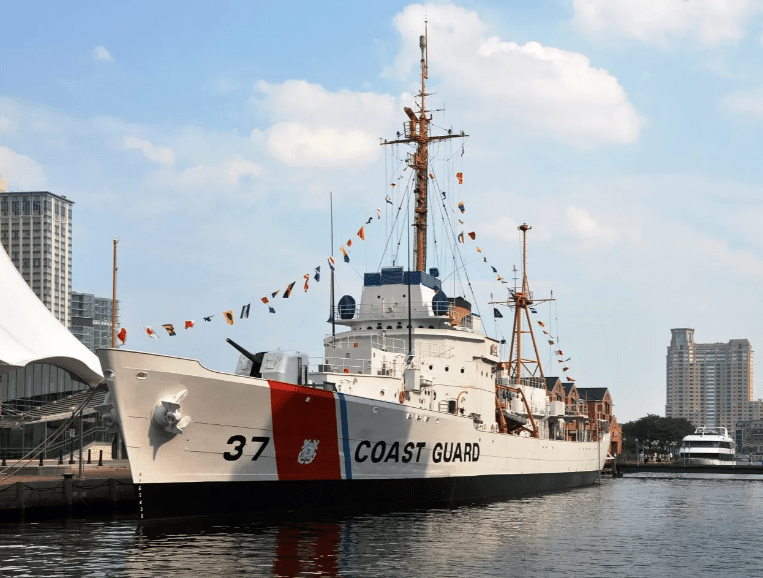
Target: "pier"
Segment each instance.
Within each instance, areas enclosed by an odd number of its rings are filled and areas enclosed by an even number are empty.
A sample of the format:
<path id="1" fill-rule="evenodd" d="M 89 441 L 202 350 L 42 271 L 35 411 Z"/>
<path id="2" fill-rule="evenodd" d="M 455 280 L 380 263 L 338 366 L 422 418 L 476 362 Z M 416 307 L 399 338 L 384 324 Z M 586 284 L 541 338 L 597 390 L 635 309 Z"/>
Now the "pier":
<path id="1" fill-rule="evenodd" d="M 59 464 L 58 460 L 49 460 L 40 465 L 36 462 L 15 470 L 11 475 L 0 473 L 0 521 L 21 521 L 44 518 L 105 515 L 117 512 L 130 512 L 136 510 L 136 496 L 127 460 L 108 460 L 101 466 L 88 464 L 79 478 L 79 469 L 76 465 Z"/>
<path id="2" fill-rule="evenodd" d="M 754 474 L 763 475 L 763 465 L 754 464 L 736 465 L 722 465 L 714 466 L 689 464 L 685 465 L 679 462 L 673 463 L 665 463 L 653 462 L 645 463 L 627 462 L 617 462 L 617 470 L 626 475 L 632 473 L 663 473 L 686 474 Z"/>

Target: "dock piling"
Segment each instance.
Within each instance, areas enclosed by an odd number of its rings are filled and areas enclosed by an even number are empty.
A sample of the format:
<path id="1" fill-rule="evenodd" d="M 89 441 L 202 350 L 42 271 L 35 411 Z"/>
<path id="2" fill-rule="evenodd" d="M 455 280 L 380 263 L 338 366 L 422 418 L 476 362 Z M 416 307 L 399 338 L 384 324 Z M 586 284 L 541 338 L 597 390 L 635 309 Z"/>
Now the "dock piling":
<path id="1" fill-rule="evenodd" d="M 62 475 L 64 479 L 64 497 L 66 502 L 68 506 L 72 506 L 73 496 L 73 473 L 64 473 Z"/>
<path id="2" fill-rule="evenodd" d="M 26 488 L 25 483 L 21 482 L 16 482 L 17 502 L 17 508 L 23 512 L 26 506 Z"/>

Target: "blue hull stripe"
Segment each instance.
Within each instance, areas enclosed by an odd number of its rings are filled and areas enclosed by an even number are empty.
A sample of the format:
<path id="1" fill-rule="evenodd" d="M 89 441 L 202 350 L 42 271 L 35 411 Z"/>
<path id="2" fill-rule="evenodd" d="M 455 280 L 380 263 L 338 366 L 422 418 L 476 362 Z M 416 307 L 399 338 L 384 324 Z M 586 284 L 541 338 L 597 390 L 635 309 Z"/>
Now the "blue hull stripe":
<path id="1" fill-rule="evenodd" d="M 340 402 L 341 423 L 342 427 L 342 439 L 344 457 L 345 471 L 345 479 L 349 480 L 352 479 L 352 467 L 350 449 L 350 444 L 348 428 L 348 422 L 346 402 L 344 393 L 336 392 Z"/>

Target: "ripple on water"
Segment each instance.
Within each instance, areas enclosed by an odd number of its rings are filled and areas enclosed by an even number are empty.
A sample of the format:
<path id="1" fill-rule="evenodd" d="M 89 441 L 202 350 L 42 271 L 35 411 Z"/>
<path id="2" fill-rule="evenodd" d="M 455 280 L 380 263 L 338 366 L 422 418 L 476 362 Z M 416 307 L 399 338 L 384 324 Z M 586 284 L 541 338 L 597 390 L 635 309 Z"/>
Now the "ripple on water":
<path id="1" fill-rule="evenodd" d="M 524 577 L 613 576 L 649 576 L 694 577 L 719 574 L 727 577 L 759 575 L 763 563 L 758 544 L 763 521 L 763 480 L 739 477 L 650 476 L 603 480 L 599 486 L 478 506 L 283 522 L 191 523 L 186 521 L 141 527 L 131 518 L 55 521 L 31 524 L 7 524 L 0 526 L 0 575 L 39 577 L 46 576 L 118 577 L 207 575 L 212 576 L 375 576 L 411 578 L 415 576 L 449 577 L 519 575 Z"/>

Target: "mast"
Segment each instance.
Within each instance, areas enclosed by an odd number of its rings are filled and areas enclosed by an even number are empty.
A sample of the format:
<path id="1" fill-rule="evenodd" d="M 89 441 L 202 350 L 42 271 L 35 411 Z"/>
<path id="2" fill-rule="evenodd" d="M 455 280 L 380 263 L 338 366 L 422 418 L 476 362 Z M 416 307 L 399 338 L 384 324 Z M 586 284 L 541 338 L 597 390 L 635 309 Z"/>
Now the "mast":
<path id="1" fill-rule="evenodd" d="M 114 238 L 113 241 L 113 284 L 112 307 L 111 348 L 115 348 L 116 344 L 116 293 L 117 271 L 117 247 L 118 239 Z"/>
<path id="2" fill-rule="evenodd" d="M 386 145 L 403 143 L 416 144 L 416 151 L 408 156 L 407 165 L 416 171 L 415 195 L 416 199 L 413 225 L 416 229 L 414 249 L 416 271 L 426 271 L 427 246 L 428 184 L 428 144 L 432 141 L 466 137 L 465 133 L 436 136 L 429 136 L 429 125 L 431 118 L 427 113 L 425 100 L 428 95 L 425 90 L 428 77 L 428 52 L 427 41 L 428 37 L 427 26 L 425 21 L 425 34 L 420 36 L 419 43 L 421 54 L 421 86 L 419 96 L 420 100 L 418 116 L 410 107 L 403 107 L 410 120 L 404 124 L 404 132 L 405 138 L 391 141 L 384 140 L 381 144 Z"/>
<path id="3" fill-rule="evenodd" d="M 330 269 L 330 276 L 331 280 L 330 285 L 330 291 L 331 311 L 330 318 L 332 325 L 332 336 L 334 339 L 336 335 L 335 308 L 335 297 L 334 293 L 335 287 L 335 276 L 334 265 Z M 331 243 L 331 257 L 333 258 L 334 253 L 333 252 L 334 243 L 333 236 L 333 192 L 330 192 L 330 221 L 331 237 L 330 241 Z"/>
<path id="4" fill-rule="evenodd" d="M 515 311 L 514 317 L 509 360 L 505 364 L 509 376 L 517 388 L 522 384 L 523 370 L 526 370 L 529 377 L 537 377 L 538 372 L 541 378 L 545 377 L 543 370 L 530 316 L 530 308 L 534 304 L 553 300 L 551 299 L 534 300 L 533 295 L 529 288 L 527 272 L 527 253 L 526 234 L 532 227 L 526 224 L 517 227 L 522 233 L 522 283 L 521 290 L 516 290 L 510 294 L 509 305 L 514 307 Z M 522 357 L 522 347 L 523 335 L 530 333 L 535 357 L 531 359 Z M 526 319 L 528 329 L 524 329 L 523 323 Z"/>

